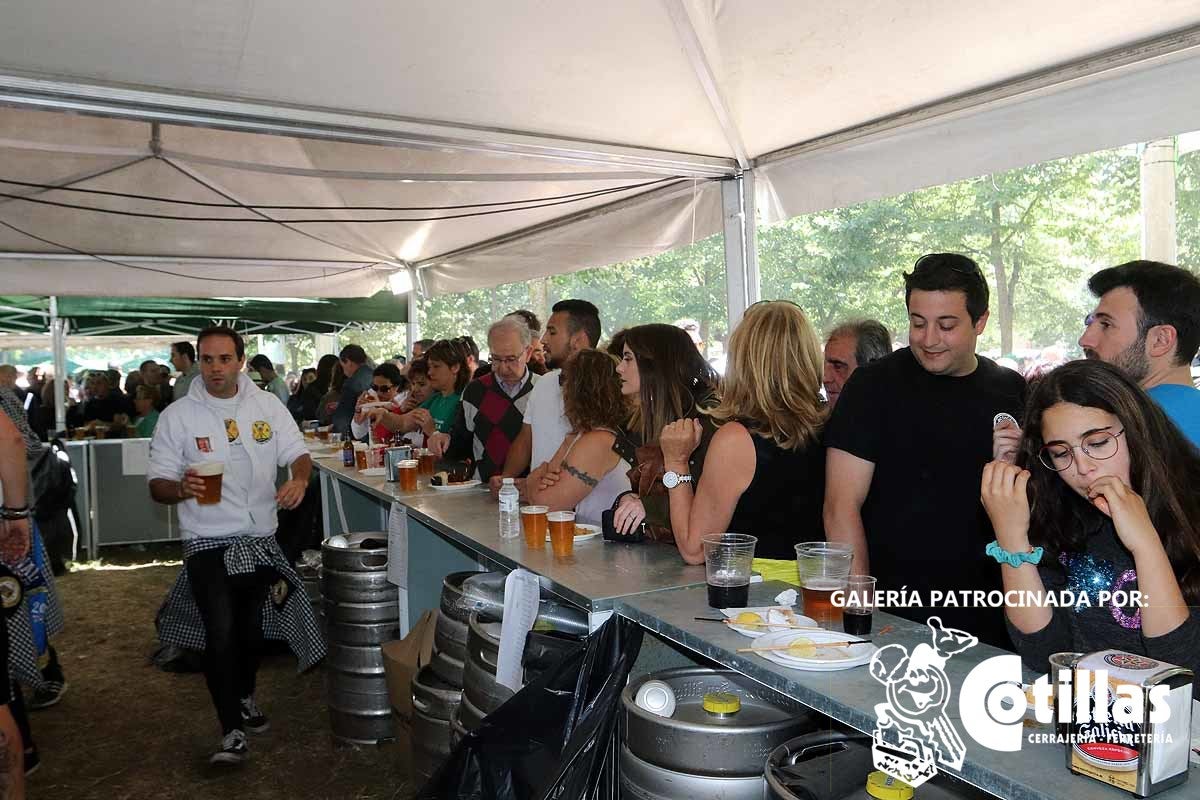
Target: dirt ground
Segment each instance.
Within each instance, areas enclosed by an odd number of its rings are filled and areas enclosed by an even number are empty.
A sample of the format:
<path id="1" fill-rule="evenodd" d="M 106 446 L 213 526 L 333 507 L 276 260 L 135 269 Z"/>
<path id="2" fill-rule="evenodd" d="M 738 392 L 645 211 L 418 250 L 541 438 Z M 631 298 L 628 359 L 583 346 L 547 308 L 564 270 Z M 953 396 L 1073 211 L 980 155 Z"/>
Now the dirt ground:
<path id="1" fill-rule="evenodd" d="M 70 685 L 59 705 L 30 715 L 43 766 L 29 780 L 28 797 L 79 800 L 94 798 L 235 798 L 245 800 L 292 797 L 321 798 L 409 798 L 415 789 L 401 770 L 395 744 L 358 748 L 335 746 L 331 738 L 324 699 L 324 676 L 319 668 L 298 676 L 291 655 L 269 656 L 260 669 L 257 698 L 273 725 L 268 733 L 250 738 L 251 760 L 239 769 L 220 771 L 208 766 L 207 759 L 219 741 L 219 729 L 201 674 L 165 673 L 148 661 L 155 645 L 153 616 L 178 571 L 179 548 L 157 547 L 143 552 L 121 549 L 103 551 L 104 561 L 83 567 L 59 579 L 58 586 L 67 617 L 66 631 L 54 640 Z"/>

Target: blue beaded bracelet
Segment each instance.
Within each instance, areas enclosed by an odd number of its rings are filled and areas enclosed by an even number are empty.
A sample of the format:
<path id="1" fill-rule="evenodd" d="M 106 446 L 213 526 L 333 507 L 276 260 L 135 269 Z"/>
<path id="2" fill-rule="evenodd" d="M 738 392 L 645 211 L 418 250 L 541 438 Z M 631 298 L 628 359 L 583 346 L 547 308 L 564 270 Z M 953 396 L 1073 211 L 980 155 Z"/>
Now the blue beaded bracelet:
<path id="1" fill-rule="evenodd" d="M 1039 564 L 1042 558 L 1044 551 L 1042 547 L 1035 547 L 1031 551 L 1014 553 L 1006 550 L 999 546 L 998 541 L 994 541 L 986 546 L 984 553 L 994 558 L 999 563 L 1018 568 L 1022 563 Z"/>

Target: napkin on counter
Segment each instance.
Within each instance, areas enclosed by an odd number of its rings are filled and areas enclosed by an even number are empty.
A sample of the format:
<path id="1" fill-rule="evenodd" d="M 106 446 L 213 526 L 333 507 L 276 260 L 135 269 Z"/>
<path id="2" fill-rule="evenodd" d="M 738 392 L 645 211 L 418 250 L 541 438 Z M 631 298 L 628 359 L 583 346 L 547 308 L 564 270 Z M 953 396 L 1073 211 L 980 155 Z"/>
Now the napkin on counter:
<path id="1" fill-rule="evenodd" d="M 789 589 L 782 592 L 775 597 L 775 603 L 779 605 L 788 606 L 794 606 L 798 598 L 797 592 L 793 589 Z"/>

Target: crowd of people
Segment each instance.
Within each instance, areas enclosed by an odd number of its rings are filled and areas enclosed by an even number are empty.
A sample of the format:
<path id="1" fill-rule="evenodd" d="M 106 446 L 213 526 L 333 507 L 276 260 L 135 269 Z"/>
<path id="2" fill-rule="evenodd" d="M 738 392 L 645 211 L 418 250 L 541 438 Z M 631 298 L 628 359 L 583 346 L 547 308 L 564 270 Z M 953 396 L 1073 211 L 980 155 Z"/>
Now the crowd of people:
<path id="1" fill-rule="evenodd" d="M 697 332 L 679 324 L 642 324 L 604 335 L 600 309 L 583 299 L 557 301 L 545 323 L 523 308 L 504 315 L 487 329 L 485 360 L 471 336 L 414 342 L 411 355 L 374 364 L 360 344 L 349 344 L 288 382 L 265 355 L 246 360 L 242 339 L 229 328 L 212 328 L 172 348 L 172 363 L 182 374 L 171 388 L 152 361 L 143 366 L 131 395 L 118 395 L 103 372 L 89 375 L 75 418 L 98 421 L 128 408 L 153 442 L 149 484 L 154 500 L 179 507 L 186 563 L 175 589 L 178 633 L 159 636 L 206 650 L 205 674 L 224 736 L 214 763 L 239 763 L 247 753 L 246 734 L 268 726 L 253 694 L 259 644 L 271 613 L 290 641 L 313 625 L 306 602 L 269 608 L 267 583 L 244 578 L 264 570 L 286 578 L 291 567 L 276 541 L 276 510 L 295 508 L 311 495 L 312 464 L 295 424 L 314 421 L 351 440 L 408 441 L 469 469 L 495 493 L 511 477 L 525 502 L 575 512 L 577 521 L 603 526 L 608 537 L 674 547 L 686 563 L 703 563 L 703 536 L 728 531 L 754 535 L 762 559 L 792 559 L 796 542 L 826 539 L 853 546 L 853 572 L 876 576 L 879 588 L 926 598 L 953 593 L 1141 590 L 1141 604 L 933 606 L 923 602 L 886 609 L 921 622 L 932 613 L 988 643 L 1018 652 L 1039 671 L 1050 653 L 1115 647 L 1200 670 L 1200 555 L 1200 397 L 1189 368 L 1200 347 L 1200 279 L 1172 265 L 1139 260 L 1100 271 L 1088 282 L 1097 302 L 1078 341 L 1087 359 L 1036 368 L 1026 377 L 977 352 L 989 315 L 989 286 L 975 261 L 957 253 L 923 256 L 904 277 L 907 346 L 896 347 L 888 327 L 872 319 L 843 320 L 821 338 L 803 309 L 789 301 L 763 301 L 748 308 L 728 339 L 722 375 L 705 359 Z M 186 466 L 210 458 L 226 463 L 226 493 L 217 506 L 189 503 L 205 486 Z M 10 417 L 29 409 L 14 399 L 3 402 Z M 276 487 L 277 467 L 290 467 L 291 479 Z M 262 626 L 243 624 L 263 605 Z"/>

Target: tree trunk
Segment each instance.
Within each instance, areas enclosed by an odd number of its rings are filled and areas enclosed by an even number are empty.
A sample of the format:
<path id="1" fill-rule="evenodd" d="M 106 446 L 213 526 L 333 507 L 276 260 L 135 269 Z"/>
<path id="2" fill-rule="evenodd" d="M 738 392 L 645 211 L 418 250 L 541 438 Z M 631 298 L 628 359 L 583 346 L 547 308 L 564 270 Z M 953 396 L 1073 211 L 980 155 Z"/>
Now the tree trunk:
<path id="1" fill-rule="evenodd" d="M 538 318 L 544 327 L 548 319 L 550 311 L 549 299 L 550 277 L 544 277 L 531 280 L 527 283 L 529 295 L 529 308 Z"/>
<path id="2" fill-rule="evenodd" d="M 1175 264 L 1177 257 L 1176 216 L 1176 145 L 1174 137 L 1150 142 L 1145 145 L 1141 158 L 1140 173 L 1143 238 L 1142 247 L 1142 258 Z"/>
<path id="3" fill-rule="evenodd" d="M 989 251 L 996 287 L 997 300 L 996 306 L 999 317 L 1001 340 L 1001 357 L 1012 353 L 1013 310 L 1012 295 L 1015 286 L 1010 286 L 1005 268 L 1001 235 L 1001 207 L 999 202 L 992 201 L 991 206 L 991 231 Z"/>

